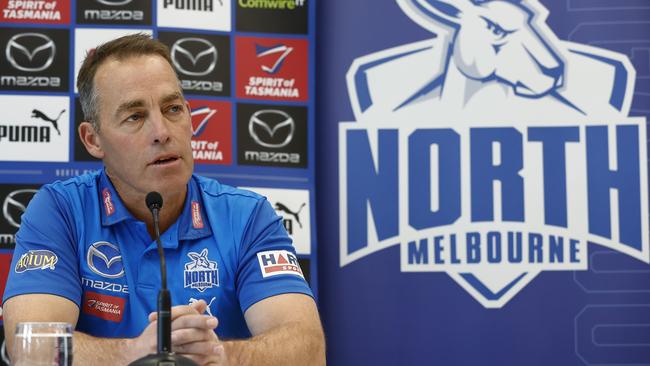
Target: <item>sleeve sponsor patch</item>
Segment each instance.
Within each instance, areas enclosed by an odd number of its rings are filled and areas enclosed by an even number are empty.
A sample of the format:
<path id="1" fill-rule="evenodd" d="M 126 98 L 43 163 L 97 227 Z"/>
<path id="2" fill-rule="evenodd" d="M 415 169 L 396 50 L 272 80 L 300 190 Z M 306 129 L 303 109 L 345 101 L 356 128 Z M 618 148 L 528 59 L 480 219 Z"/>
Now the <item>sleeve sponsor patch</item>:
<path id="1" fill-rule="evenodd" d="M 295 254 L 285 250 L 276 250 L 274 251 L 266 251 L 257 253 L 258 260 L 262 274 L 264 278 L 277 275 L 296 275 L 304 279 L 304 277 L 297 258 Z"/>
<path id="2" fill-rule="evenodd" d="M 35 270 L 42 270 L 49 269 L 54 270 L 57 262 L 58 258 L 56 254 L 48 250 L 31 250 L 21 255 L 15 266 L 15 273 L 21 273 L 26 271 Z"/>

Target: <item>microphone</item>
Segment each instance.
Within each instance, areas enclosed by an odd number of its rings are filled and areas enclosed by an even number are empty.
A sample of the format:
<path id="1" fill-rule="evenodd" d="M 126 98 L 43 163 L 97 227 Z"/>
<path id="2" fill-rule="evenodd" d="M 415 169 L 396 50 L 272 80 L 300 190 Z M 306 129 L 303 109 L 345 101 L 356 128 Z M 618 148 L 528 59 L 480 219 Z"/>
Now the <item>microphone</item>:
<path id="1" fill-rule="evenodd" d="M 155 365 L 166 366 L 176 365 L 187 366 L 198 366 L 193 361 L 185 357 L 176 354 L 171 351 L 171 299 L 169 290 L 167 288 L 167 277 L 164 253 L 160 239 L 159 220 L 159 212 L 163 204 L 163 200 L 160 193 L 153 191 L 148 193 L 145 199 L 146 204 L 152 214 L 155 238 L 160 262 L 161 280 L 161 288 L 158 295 L 157 312 L 158 317 L 157 338 L 157 354 L 150 354 L 131 363 L 130 366 L 151 366 Z"/>

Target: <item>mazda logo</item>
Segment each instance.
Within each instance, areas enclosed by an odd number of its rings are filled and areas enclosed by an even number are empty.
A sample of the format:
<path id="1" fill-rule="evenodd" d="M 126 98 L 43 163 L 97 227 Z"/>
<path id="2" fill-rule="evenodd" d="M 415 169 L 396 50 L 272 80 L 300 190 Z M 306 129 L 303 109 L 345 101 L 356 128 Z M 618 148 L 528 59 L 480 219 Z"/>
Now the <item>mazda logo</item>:
<path id="1" fill-rule="evenodd" d="M 29 72 L 38 72 L 47 69 L 52 63 L 54 59 L 56 51 L 56 46 L 52 39 L 45 35 L 40 33 L 23 33 L 13 36 L 8 42 L 6 48 L 6 56 L 12 66 L 19 70 Z"/>
<path id="2" fill-rule="evenodd" d="M 131 0 L 96 0 L 98 3 L 109 6 L 119 6 L 128 4 L 133 1 Z"/>
<path id="3" fill-rule="evenodd" d="M 103 241 L 93 243 L 89 248 L 87 255 L 87 263 L 89 267 L 94 273 L 107 278 L 118 278 L 124 276 L 124 269 L 122 261 L 122 257 L 118 247 L 116 245 Z"/>
<path id="4" fill-rule="evenodd" d="M 4 201 L 2 210 L 5 220 L 12 226 L 16 228 L 20 228 L 22 214 L 24 213 L 29 202 L 37 191 L 36 189 L 22 189 L 11 192 Z"/>
<path id="5" fill-rule="evenodd" d="M 256 143 L 267 148 L 280 148 L 285 146 L 291 142 L 295 131 L 295 123 L 292 117 L 284 111 L 271 109 L 256 111 L 251 117 L 248 125 L 249 133 Z"/>
<path id="6" fill-rule="evenodd" d="M 206 75 L 213 71 L 217 64 L 218 52 L 214 45 L 204 39 L 200 38 L 189 37 L 177 40 L 172 46 L 171 51 L 172 61 L 177 70 L 187 75 L 194 76 L 201 76 Z"/>

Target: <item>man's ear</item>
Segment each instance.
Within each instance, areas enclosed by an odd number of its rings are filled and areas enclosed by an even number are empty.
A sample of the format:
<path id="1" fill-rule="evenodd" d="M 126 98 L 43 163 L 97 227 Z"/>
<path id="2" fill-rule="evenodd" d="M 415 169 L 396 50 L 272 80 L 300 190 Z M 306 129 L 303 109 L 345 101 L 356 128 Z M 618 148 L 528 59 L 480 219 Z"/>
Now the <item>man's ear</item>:
<path id="1" fill-rule="evenodd" d="M 84 121 L 79 126 L 78 131 L 80 139 L 84 145 L 89 154 L 98 159 L 103 159 L 105 154 L 101 147 L 100 138 L 94 127 L 90 122 Z"/>

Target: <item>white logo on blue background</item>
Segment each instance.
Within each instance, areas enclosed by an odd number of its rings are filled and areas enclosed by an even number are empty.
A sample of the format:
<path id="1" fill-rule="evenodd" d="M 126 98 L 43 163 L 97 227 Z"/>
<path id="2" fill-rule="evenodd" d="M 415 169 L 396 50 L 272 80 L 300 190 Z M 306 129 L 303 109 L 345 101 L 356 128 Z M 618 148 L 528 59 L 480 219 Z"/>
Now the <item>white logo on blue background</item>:
<path id="1" fill-rule="evenodd" d="M 415 23 L 434 33 L 431 39 L 380 51 L 354 60 L 346 78 L 356 122 L 339 124 L 341 267 L 397 243 L 401 249 L 401 270 L 407 272 L 445 272 L 486 307 L 502 307 L 542 271 L 587 270 L 589 241 L 650 263 L 646 153 L 647 149 L 645 119 L 629 117 L 636 72 L 625 55 L 585 45 L 559 40 L 545 22 L 549 13 L 537 0 L 396 0 L 402 9 Z"/>
<path id="2" fill-rule="evenodd" d="M 203 293 L 206 289 L 219 286 L 218 266 L 216 261 L 209 260 L 208 255 L 208 249 L 204 248 L 200 253 L 192 252 L 188 252 L 187 255 L 192 260 L 184 265 L 184 288 L 190 288 L 195 289 Z"/>

